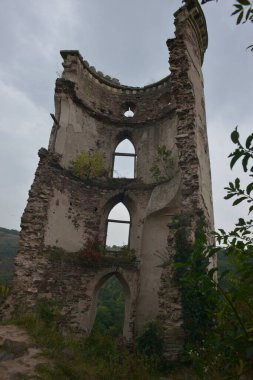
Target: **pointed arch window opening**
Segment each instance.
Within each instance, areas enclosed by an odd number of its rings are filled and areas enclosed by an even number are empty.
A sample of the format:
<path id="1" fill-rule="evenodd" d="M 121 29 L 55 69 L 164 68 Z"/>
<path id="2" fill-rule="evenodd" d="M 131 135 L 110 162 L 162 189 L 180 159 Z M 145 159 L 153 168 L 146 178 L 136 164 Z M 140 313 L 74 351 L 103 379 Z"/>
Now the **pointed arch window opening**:
<path id="1" fill-rule="evenodd" d="M 118 253 L 124 245 L 129 247 L 130 241 L 131 222 L 130 215 L 125 205 L 121 202 L 117 203 L 111 210 L 109 214 L 107 219 L 106 232 L 106 247 L 107 251 L 114 253 Z"/>
<path id="2" fill-rule="evenodd" d="M 123 139 L 117 146 L 114 152 L 113 159 L 113 172 L 112 174 L 113 178 L 125 178 L 132 179 L 136 178 L 137 156 L 133 145 L 129 139 Z"/>

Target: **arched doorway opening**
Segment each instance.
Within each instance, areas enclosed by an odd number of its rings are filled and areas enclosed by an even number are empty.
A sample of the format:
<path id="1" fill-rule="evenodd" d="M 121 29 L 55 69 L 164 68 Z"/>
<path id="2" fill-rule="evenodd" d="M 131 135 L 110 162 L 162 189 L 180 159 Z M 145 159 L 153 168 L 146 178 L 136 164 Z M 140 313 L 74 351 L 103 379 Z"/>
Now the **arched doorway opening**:
<path id="1" fill-rule="evenodd" d="M 95 283 L 90 289 L 90 294 L 92 302 L 91 305 L 88 320 L 87 330 L 89 334 L 97 325 L 96 316 L 99 309 L 98 313 L 98 323 L 104 318 L 102 314 L 108 312 L 108 321 L 104 321 L 100 324 L 100 328 L 108 329 L 114 334 L 119 333 L 119 336 L 122 335 L 128 340 L 132 340 L 132 328 L 130 322 L 132 312 L 131 308 L 132 308 L 131 292 L 127 281 L 122 273 L 117 271 L 113 272 L 105 270 L 96 275 Z M 117 297 L 121 304 L 117 310 L 118 316 L 122 318 L 120 323 L 115 328 L 113 319 L 117 318 L 114 312 L 114 309 L 108 311 L 103 307 L 106 300 L 114 298 L 117 302 Z M 105 288 L 102 286 L 105 285 Z M 123 292 L 123 295 L 120 293 Z"/>
<path id="2" fill-rule="evenodd" d="M 125 292 L 121 283 L 117 277 L 113 275 L 102 285 L 98 292 L 97 297 L 96 316 L 93 328 L 93 331 L 97 331 L 102 334 L 111 336 L 115 338 L 121 336 L 122 336 L 125 316 L 125 303 L 126 299 Z"/>

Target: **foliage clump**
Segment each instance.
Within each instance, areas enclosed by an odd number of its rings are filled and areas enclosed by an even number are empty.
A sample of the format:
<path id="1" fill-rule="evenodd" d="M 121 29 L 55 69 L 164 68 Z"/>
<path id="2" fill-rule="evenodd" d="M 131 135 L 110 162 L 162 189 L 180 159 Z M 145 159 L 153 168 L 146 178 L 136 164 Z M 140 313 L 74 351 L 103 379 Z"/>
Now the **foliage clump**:
<path id="1" fill-rule="evenodd" d="M 162 357 L 163 353 L 163 344 L 161 327 L 158 323 L 157 321 L 150 321 L 145 327 L 142 333 L 137 339 L 137 348 L 139 352 L 147 356 L 150 356 L 155 357 L 160 359 Z"/>
<path id="2" fill-rule="evenodd" d="M 187 219 L 178 218 L 177 222 L 176 241 L 175 270 L 174 277 L 181 290 L 183 311 L 184 328 L 187 342 L 188 345 L 196 345 L 202 343 L 213 327 L 215 323 L 213 316 L 214 312 L 217 308 L 217 301 L 216 290 L 213 281 L 214 270 L 208 271 L 209 259 L 205 252 L 206 244 L 206 238 L 201 225 L 197 228 L 194 247 L 190 247 L 187 242 Z"/>
<path id="3" fill-rule="evenodd" d="M 120 255 L 126 258 L 130 261 L 136 261 L 137 257 L 136 258 L 136 253 L 135 249 L 131 248 L 127 245 L 125 245 L 121 247 L 118 253 Z"/>
<path id="4" fill-rule="evenodd" d="M 154 180 L 158 182 L 165 181 L 171 179 L 172 175 L 172 170 L 174 166 L 174 159 L 172 155 L 172 152 L 164 145 L 162 146 L 158 146 L 153 164 L 150 169 L 151 174 Z"/>
<path id="5" fill-rule="evenodd" d="M 68 252 L 61 248 L 60 247 L 50 246 L 45 249 L 44 253 L 48 255 L 51 261 L 56 261 L 69 263 L 72 265 L 92 267 L 117 265 L 124 267 L 132 267 L 138 265 L 138 262 L 135 249 L 130 248 L 129 246 L 115 247 L 105 247 L 103 243 L 100 239 L 98 235 L 89 236 L 83 248 L 76 252 Z"/>
<path id="6" fill-rule="evenodd" d="M 87 180 L 93 178 L 101 177 L 104 173 L 105 171 L 104 164 L 104 160 L 102 155 L 100 152 L 96 152 L 92 153 L 93 152 L 82 151 L 81 153 L 77 155 L 75 159 L 71 161 L 71 169 L 76 176 L 82 179 L 86 179 Z"/>
<path id="7" fill-rule="evenodd" d="M 207 247 L 203 233 L 197 234 L 197 243 L 192 251 L 184 254 L 180 247 L 178 251 L 180 259 L 176 265 L 177 280 L 182 290 L 182 298 L 184 314 L 193 332 L 186 330 L 188 339 L 185 348 L 185 359 L 191 361 L 199 379 L 211 379 L 238 380 L 244 378 L 249 379 L 253 377 L 253 279 L 253 220 L 246 220 L 240 217 L 233 230 L 228 232 L 221 228 L 214 234 L 220 247 Z M 253 211 L 252 207 L 253 201 L 252 195 L 253 189 L 252 181 L 253 171 L 252 161 L 253 157 L 253 133 L 246 139 L 245 146 L 241 143 L 239 133 L 236 129 L 231 135 L 232 142 L 236 145 L 236 149 L 230 155 L 231 160 L 230 164 L 231 168 L 241 159 L 244 172 L 249 173 L 250 183 L 243 189 L 238 177 L 226 187 L 227 193 L 225 199 L 233 199 L 233 205 L 235 206 L 243 202 L 248 204 L 249 213 Z M 209 271 L 205 268 L 208 259 L 219 253 L 226 258 L 229 265 L 226 270 L 219 273 L 219 283 L 214 282 L 213 275 L 218 268 L 214 268 Z M 180 239 L 182 244 L 182 228 Z"/>

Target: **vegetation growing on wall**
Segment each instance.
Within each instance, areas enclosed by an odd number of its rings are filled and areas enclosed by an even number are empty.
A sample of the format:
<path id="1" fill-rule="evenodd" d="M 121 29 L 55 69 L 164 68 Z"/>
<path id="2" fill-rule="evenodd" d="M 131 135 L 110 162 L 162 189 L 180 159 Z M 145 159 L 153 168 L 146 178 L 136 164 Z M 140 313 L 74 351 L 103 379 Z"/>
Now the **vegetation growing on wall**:
<path id="1" fill-rule="evenodd" d="M 78 265 L 88 267 L 99 267 L 116 265 L 124 267 L 135 267 L 139 264 L 136 255 L 136 251 L 127 246 L 122 246 L 119 250 L 116 246 L 117 249 L 105 248 L 103 244 L 97 235 L 94 236 L 88 238 L 83 248 L 77 252 L 68 252 L 61 248 L 57 247 L 52 247 L 50 246 L 45 249 L 45 254 L 49 255 L 50 260 L 55 261 L 59 261 L 69 263 L 73 265 Z"/>
<path id="2" fill-rule="evenodd" d="M 152 321 L 147 324 L 143 330 L 142 334 L 137 338 L 137 350 L 141 353 L 156 360 L 157 362 L 161 362 L 161 361 L 163 354 L 163 348 L 162 331 L 161 327 L 157 321 Z"/>
<path id="3" fill-rule="evenodd" d="M 81 153 L 77 155 L 75 159 L 71 162 L 71 169 L 76 176 L 82 179 L 88 179 L 95 178 L 99 177 L 103 175 L 105 171 L 104 164 L 104 160 L 102 155 L 100 152 L 96 152 L 92 153 L 93 152 L 82 151 Z"/>
<path id="4" fill-rule="evenodd" d="M 105 248 L 98 235 L 93 235 L 95 236 L 89 236 L 86 241 L 83 249 L 80 250 L 78 254 L 80 260 L 85 262 L 88 264 L 96 264 L 100 261 L 101 261 L 102 257 L 105 253 Z"/>
<path id="5" fill-rule="evenodd" d="M 158 146 L 153 164 L 150 169 L 151 174 L 154 180 L 158 182 L 163 181 L 165 181 L 171 179 L 172 175 L 172 170 L 174 166 L 174 159 L 172 155 L 172 152 L 164 145 L 162 146 Z"/>
<path id="6" fill-rule="evenodd" d="M 187 345 L 190 346 L 200 344 L 205 339 L 209 332 L 214 326 L 215 321 L 213 317 L 214 313 L 217 308 L 217 297 L 215 287 L 212 282 L 213 270 L 208 272 L 207 268 L 209 263 L 208 257 L 205 253 L 206 242 L 206 238 L 202 228 L 201 221 L 196 232 L 196 240 L 193 248 L 188 244 L 187 233 L 190 221 L 190 218 L 185 216 L 178 218 L 175 222 L 175 227 L 177 228 L 176 235 L 175 274 L 174 272 L 175 279 L 181 291 L 182 299 L 184 327 Z"/>

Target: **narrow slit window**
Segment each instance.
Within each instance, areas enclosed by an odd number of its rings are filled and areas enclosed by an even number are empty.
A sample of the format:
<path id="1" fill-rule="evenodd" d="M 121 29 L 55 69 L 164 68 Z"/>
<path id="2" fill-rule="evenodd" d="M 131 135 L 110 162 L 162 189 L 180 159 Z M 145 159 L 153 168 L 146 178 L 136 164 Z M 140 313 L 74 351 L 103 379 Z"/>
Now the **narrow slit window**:
<path id="1" fill-rule="evenodd" d="M 136 177 L 136 164 L 137 158 L 133 144 L 127 139 L 125 139 L 119 143 L 115 151 L 114 156 L 113 174 L 113 178 L 127 178 L 132 179 Z"/>
<path id="2" fill-rule="evenodd" d="M 113 251 L 118 252 L 124 246 L 129 246 L 130 221 L 130 217 L 129 213 L 127 209 L 121 201 L 112 209 L 108 216 L 107 223 L 107 228 L 106 247 L 109 251 Z"/>

